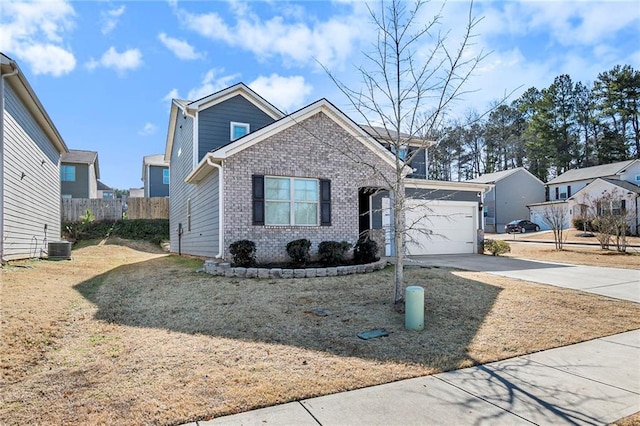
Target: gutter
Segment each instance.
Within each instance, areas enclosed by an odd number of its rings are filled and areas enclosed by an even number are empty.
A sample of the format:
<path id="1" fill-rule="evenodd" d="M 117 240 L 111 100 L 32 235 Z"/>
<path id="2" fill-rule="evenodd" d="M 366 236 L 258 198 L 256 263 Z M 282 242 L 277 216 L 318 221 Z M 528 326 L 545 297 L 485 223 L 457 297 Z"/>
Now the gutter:
<path id="1" fill-rule="evenodd" d="M 5 101 L 4 86 L 6 78 L 17 75 L 19 70 L 18 69 L 14 62 L 9 62 L 12 69 L 11 73 L 1 74 L 0 83 L 0 263 L 4 262 L 4 206 L 4 182 L 4 127 L 5 105 Z"/>
<path id="2" fill-rule="evenodd" d="M 223 169 L 222 165 L 215 163 L 211 157 L 207 154 L 206 161 L 207 159 L 207 164 L 218 169 L 219 173 L 219 187 L 218 191 L 219 199 L 218 198 L 219 206 L 218 218 L 219 224 L 219 249 L 218 254 L 214 257 L 222 259 L 224 250 L 224 233 L 223 235 L 224 227 L 224 180 Z"/>

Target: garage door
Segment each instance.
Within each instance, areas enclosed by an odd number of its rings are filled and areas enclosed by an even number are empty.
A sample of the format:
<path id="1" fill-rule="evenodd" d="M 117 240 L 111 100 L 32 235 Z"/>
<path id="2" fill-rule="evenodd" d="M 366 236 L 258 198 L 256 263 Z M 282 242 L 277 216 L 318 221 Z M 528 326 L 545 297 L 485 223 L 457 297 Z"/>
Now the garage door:
<path id="1" fill-rule="evenodd" d="M 408 255 L 476 253 L 476 243 L 477 223 L 476 219 L 477 203 L 462 202 L 407 200 L 406 224 L 410 229 L 407 233 L 406 247 Z"/>

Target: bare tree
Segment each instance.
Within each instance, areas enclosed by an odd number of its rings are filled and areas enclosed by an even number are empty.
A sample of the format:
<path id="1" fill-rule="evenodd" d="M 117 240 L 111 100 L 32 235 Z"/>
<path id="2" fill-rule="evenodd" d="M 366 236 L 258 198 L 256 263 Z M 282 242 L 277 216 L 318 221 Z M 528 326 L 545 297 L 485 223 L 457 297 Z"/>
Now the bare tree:
<path id="1" fill-rule="evenodd" d="M 545 207 L 542 218 L 545 223 L 553 230 L 555 247 L 556 250 L 562 250 L 566 237 L 563 231 L 567 228 L 566 223 L 566 219 L 568 212 L 568 208 L 566 202 L 557 202 Z"/>
<path id="2" fill-rule="evenodd" d="M 611 191 L 604 190 L 599 197 L 589 200 L 590 204 L 590 208 L 594 213 L 594 218 L 592 222 L 596 232 L 596 236 L 600 244 L 602 249 L 608 249 L 613 239 L 617 251 L 622 252 L 626 252 L 628 244 L 627 236 L 630 231 L 630 224 L 636 216 L 635 208 L 631 202 L 629 207 L 623 193 L 624 192 L 614 189 Z"/>
<path id="3" fill-rule="evenodd" d="M 395 174 L 391 180 L 383 176 L 390 194 L 393 217 L 393 237 L 395 249 L 394 304 L 399 309 L 403 301 L 405 242 L 406 234 L 409 229 L 405 221 L 405 180 L 410 171 L 407 166 L 429 146 L 428 140 L 437 134 L 453 102 L 464 94 L 463 87 L 476 67 L 485 55 L 481 50 L 477 53 L 470 52 L 474 35 L 474 30 L 480 20 L 473 15 L 473 2 L 469 4 L 468 13 L 464 22 L 465 28 L 455 46 L 450 43 L 451 31 L 441 31 L 443 4 L 426 23 L 422 20 L 430 3 L 418 0 L 414 3 L 396 0 L 387 3 L 381 2 L 378 10 L 368 9 L 377 33 L 377 38 L 371 53 L 364 53 L 367 65 L 356 68 L 362 80 L 362 88 L 354 89 L 341 82 L 329 69 L 323 68 L 369 127 L 381 129 L 377 133 L 395 155 Z"/>

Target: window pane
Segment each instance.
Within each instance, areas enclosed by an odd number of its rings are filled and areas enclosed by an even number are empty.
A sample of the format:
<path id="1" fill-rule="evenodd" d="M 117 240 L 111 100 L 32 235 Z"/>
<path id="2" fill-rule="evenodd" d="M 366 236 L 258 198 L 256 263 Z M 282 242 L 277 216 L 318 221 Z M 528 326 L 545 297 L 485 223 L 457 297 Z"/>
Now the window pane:
<path id="1" fill-rule="evenodd" d="M 288 225 L 290 222 L 290 202 L 265 202 L 265 225 Z"/>
<path id="2" fill-rule="evenodd" d="M 290 180 L 287 178 L 265 178 L 265 185 L 266 189 L 265 198 L 268 200 L 290 200 Z"/>
<path id="3" fill-rule="evenodd" d="M 294 182 L 294 196 L 296 201 L 318 201 L 318 184 L 316 180 L 304 180 L 296 179 Z"/>
<path id="4" fill-rule="evenodd" d="M 163 172 L 163 184 L 169 184 L 169 169 L 164 169 Z"/>
<path id="5" fill-rule="evenodd" d="M 318 208 L 316 203 L 295 203 L 295 225 L 317 225 L 317 208 Z"/>
<path id="6" fill-rule="evenodd" d="M 75 166 L 61 166 L 61 180 L 64 181 L 75 181 Z"/>

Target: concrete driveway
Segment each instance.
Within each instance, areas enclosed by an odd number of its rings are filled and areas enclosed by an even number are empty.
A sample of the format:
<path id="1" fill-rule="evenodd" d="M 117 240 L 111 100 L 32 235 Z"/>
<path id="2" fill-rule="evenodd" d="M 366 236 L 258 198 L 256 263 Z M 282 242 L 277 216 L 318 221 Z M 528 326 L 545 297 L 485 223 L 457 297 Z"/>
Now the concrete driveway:
<path id="1" fill-rule="evenodd" d="M 489 273 L 512 278 L 580 290 L 619 299 L 627 300 L 640 303 L 640 269 L 635 270 L 543 262 L 484 255 L 467 254 L 465 255 L 442 255 L 412 256 L 407 259 L 406 265 L 437 266 L 455 268 Z"/>

